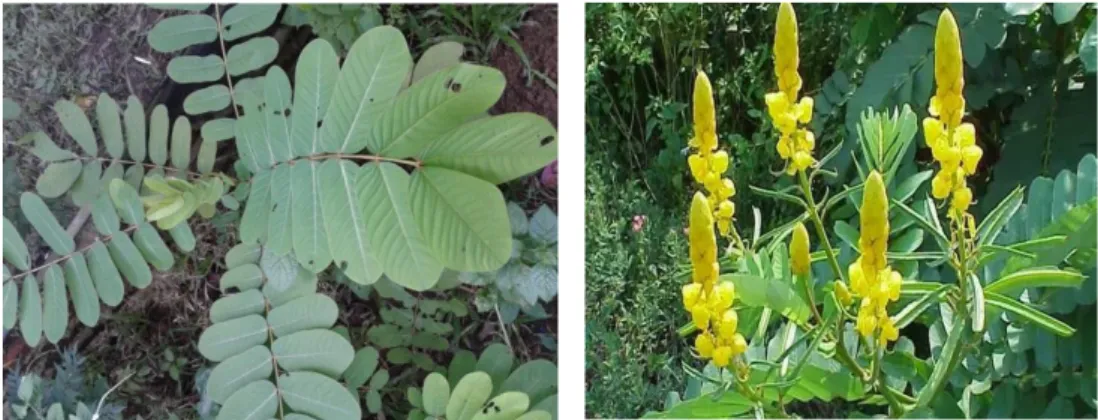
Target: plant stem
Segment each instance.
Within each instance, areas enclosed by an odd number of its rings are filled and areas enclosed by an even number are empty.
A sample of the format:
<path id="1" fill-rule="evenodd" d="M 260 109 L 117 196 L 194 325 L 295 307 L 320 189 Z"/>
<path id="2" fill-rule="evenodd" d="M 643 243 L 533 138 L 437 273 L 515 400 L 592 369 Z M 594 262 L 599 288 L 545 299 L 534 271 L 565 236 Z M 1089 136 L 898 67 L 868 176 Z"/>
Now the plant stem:
<path id="1" fill-rule="evenodd" d="M 820 219 L 815 201 L 811 193 L 810 186 L 805 171 L 799 171 L 798 175 L 802 192 L 806 200 L 808 207 L 808 213 L 813 222 L 818 237 L 823 246 L 829 262 L 834 273 L 837 278 L 845 283 L 846 281 L 837 259 L 835 252 L 831 245 L 825 228 L 821 219 Z"/>
<path id="2" fill-rule="evenodd" d="M 59 257 L 41 265 L 19 274 L 11 276 L 9 280 L 15 280 L 45 269 L 49 267 L 65 261 L 73 257 L 74 255 L 83 253 L 96 243 L 110 241 L 115 235 L 122 234 L 127 234 L 141 225 L 133 225 L 113 234 L 101 237 L 91 243 L 68 254 Z"/>
<path id="3" fill-rule="evenodd" d="M 362 154 L 325 153 L 321 154 L 306 156 L 289 161 L 292 162 L 302 160 L 306 160 L 315 161 L 333 158 L 337 159 L 360 160 L 378 162 L 389 162 L 419 168 L 423 166 L 422 161 L 390 158 L 378 155 Z"/>

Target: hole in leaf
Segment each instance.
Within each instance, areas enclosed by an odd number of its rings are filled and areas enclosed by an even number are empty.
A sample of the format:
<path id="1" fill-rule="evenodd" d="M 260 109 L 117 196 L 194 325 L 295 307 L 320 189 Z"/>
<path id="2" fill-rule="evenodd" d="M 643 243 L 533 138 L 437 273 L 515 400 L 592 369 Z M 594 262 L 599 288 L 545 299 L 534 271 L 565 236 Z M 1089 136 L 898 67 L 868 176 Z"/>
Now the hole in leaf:
<path id="1" fill-rule="evenodd" d="M 540 146 L 545 146 L 554 140 L 553 136 L 546 136 L 540 140 Z"/>
<path id="2" fill-rule="evenodd" d="M 291 109 L 288 108 L 283 111 L 283 115 L 285 115 L 288 119 L 291 115 Z"/>
<path id="3" fill-rule="evenodd" d="M 271 211 L 273 212 L 277 210 L 278 204 L 279 203 L 274 203 L 273 205 L 272 203 Z"/>
<path id="4" fill-rule="evenodd" d="M 452 83 L 449 88 L 452 92 L 456 93 L 460 93 L 462 86 L 460 83 Z"/>
<path id="5" fill-rule="evenodd" d="M 318 120 L 316 123 L 316 127 L 319 128 L 321 128 L 322 124 L 322 121 Z"/>

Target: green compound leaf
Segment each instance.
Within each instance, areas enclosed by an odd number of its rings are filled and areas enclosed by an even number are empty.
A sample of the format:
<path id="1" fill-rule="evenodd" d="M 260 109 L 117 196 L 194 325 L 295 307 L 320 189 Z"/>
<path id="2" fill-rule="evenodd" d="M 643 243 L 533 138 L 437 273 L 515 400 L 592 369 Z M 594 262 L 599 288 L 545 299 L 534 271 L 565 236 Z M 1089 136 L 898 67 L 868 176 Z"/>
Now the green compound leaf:
<path id="1" fill-rule="evenodd" d="M 82 173 L 84 165 L 78 160 L 71 160 L 67 161 L 51 163 L 37 179 L 35 188 L 39 195 L 48 198 L 55 198 L 59 197 L 69 190 Z"/>
<path id="2" fill-rule="evenodd" d="M 978 245 L 993 244 L 1005 225 L 1009 222 L 1021 206 L 1024 198 L 1023 188 L 1017 187 L 993 209 L 984 219 L 980 224 L 977 230 Z"/>
<path id="3" fill-rule="evenodd" d="M 54 253 L 61 255 L 66 255 L 75 251 L 75 244 L 71 236 L 66 233 L 44 202 L 39 196 L 29 192 L 24 192 L 20 199 L 20 208 L 27 219 Z"/>
<path id="4" fill-rule="evenodd" d="M 13 224 L 7 217 L 3 217 L 3 260 L 19 270 L 24 271 L 28 270 L 30 265 L 28 249 L 20 233 Z"/>
<path id="5" fill-rule="evenodd" d="M 288 406 L 296 412 L 312 416 L 319 420 L 333 420 L 356 419 L 361 418 L 362 414 L 356 397 L 349 392 L 346 388 L 334 380 L 318 373 L 302 371 L 283 375 L 279 379 L 280 390 L 284 400 Z"/>
<path id="6" fill-rule="evenodd" d="M 290 82 L 284 71 L 278 65 L 269 68 L 264 81 L 264 89 L 265 107 L 263 111 L 265 118 L 267 137 L 266 141 L 273 152 L 275 162 L 284 162 L 293 158 L 290 142 L 290 129 L 289 116 L 292 103 Z"/>
<path id="7" fill-rule="evenodd" d="M 15 281 L 4 281 L 3 288 L 3 326 L 4 330 L 10 330 L 15 327 L 18 315 L 19 303 L 19 293 L 18 286 Z"/>
<path id="8" fill-rule="evenodd" d="M 63 337 L 68 324 L 69 314 L 65 283 L 61 268 L 55 264 L 45 270 L 42 280 L 43 284 L 43 305 L 42 310 L 44 334 L 48 341 L 55 344 Z"/>
<path id="9" fill-rule="evenodd" d="M 515 113 L 481 119 L 464 124 L 435 141 L 422 155 L 425 165 L 442 167 L 467 173 L 495 184 L 504 183 L 535 171 L 552 162 L 557 156 L 557 134 L 551 123 L 543 117 L 528 113 Z"/>
<path id="10" fill-rule="evenodd" d="M 273 37 L 257 37 L 234 46 L 227 52 L 227 65 L 228 71 L 231 76 L 238 76 L 261 68 L 272 62 L 277 55 L 279 44 Z"/>
<path id="11" fill-rule="evenodd" d="M 217 28 L 215 19 L 211 16 L 203 14 L 186 14 L 165 19 L 159 22 L 148 34 L 149 45 L 158 52 L 169 53 L 194 45 L 206 43 L 214 41 L 217 36 Z"/>
<path id="12" fill-rule="evenodd" d="M 96 290 L 103 303 L 109 306 L 114 307 L 120 303 L 124 294 L 124 286 L 121 276 L 112 259 L 106 245 L 98 241 L 89 248 L 88 255 L 88 267 Z"/>
<path id="13" fill-rule="evenodd" d="M 437 71 L 445 69 L 458 64 L 465 51 L 464 47 L 461 43 L 450 41 L 445 41 L 434 45 L 424 51 L 415 66 L 412 76 L 411 82 L 416 82 Z"/>
<path id="14" fill-rule="evenodd" d="M 379 363 L 379 353 L 374 347 L 364 347 L 356 352 L 350 366 L 346 368 L 343 374 L 343 378 L 349 388 L 356 389 L 364 385 L 373 374 Z"/>
<path id="15" fill-rule="evenodd" d="M 279 402 L 277 390 L 270 381 L 263 379 L 248 384 L 227 398 L 219 411 L 218 418 L 248 420 L 262 420 L 274 417 L 277 413 Z"/>
<path id="16" fill-rule="evenodd" d="M 227 295 L 214 302 L 210 309 L 210 319 L 212 323 L 217 323 L 250 315 L 262 315 L 266 308 L 266 301 L 262 293 L 256 289 L 250 289 L 237 293 Z"/>
<path id="17" fill-rule="evenodd" d="M 22 286 L 22 292 L 19 304 L 19 317 L 20 334 L 27 344 L 32 347 L 36 347 L 41 340 L 43 325 L 43 314 L 42 299 L 38 281 L 34 276 L 29 275 L 24 278 Z"/>
<path id="18" fill-rule="evenodd" d="M 397 284 L 418 291 L 424 291 L 434 286 L 442 272 L 443 266 L 432 255 L 431 249 L 426 244 L 413 218 L 411 204 L 409 199 L 410 175 L 392 162 L 366 163 L 361 169 L 356 182 L 358 189 L 358 205 L 365 219 L 366 237 L 378 258 L 386 275 Z"/>
<path id="19" fill-rule="evenodd" d="M 186 113 L 191 115 L 195 115 L 223 110 L 229 106 L 231 101 L 230 93 L 228 87 L 224 85 L 218 84 L 194 91 L 187 96 L 184 100 L 183 106 Z"/>
<path id="20" fill-rule="evenodd" d="M 426 167 L 414 172 L 411 182 L 411 205 L 416 223 L 423 235 L 424 240 L 444 267 L 459 271 L 479 272 L 497 270 L 509 260 L 512 248 L 509 222 L 502 194 L 494 185 L 466 174 L 447 169 Z"/>
<path id="21" fill-rule="evenodd" d="M 71 197 L 74 204 L 81 206 L 85 206 L 89 204 L 99 195 L 101 183 L 102 165 L 100 161 L 89 161 L 84 166 L 80 176 L 73 184 Z"/>
<path id="22" fill-rule="evenodd" d="M 318 123 L 324 119 L 336 85 L 339 72 L 339 59 L 332 47 L 324 40 L 318 39 L 309 43 L 302 51 L 298 59 L 295 69 L 294 99 L 291 120 L 292 125 L 291 138 L 293 154 L 297 156 L 305 156 L 317 154 L 320 150 L 321 129 Z"/>
<path id="23" fill-rule="evenodd" d="M 217 142 L 233 138 L 235 135 L 235 124 L 236 120 L 232 118 L 218 118 L 204 123 L 201 128 L 200 133 L 203 140 L 207 142 Z"/>
<path id="24" fill-rule="evenodd" d="M 265 346 L 255 346 L 238 355 L 232 356 L 216 366 L 211 372 L 207 380 L 207 392 L 211 399 L 220 404 L 224 404 L 232 395 L 249 384 L 269 377 L 273 370 L 271 351 Z"/>
<path id="25" fill-rule="evenodd" d="M 1008 274 L 994 281 L 987 285 L 986 291 L 1006 295 L 1011 295 L 1026 288 L 1035 287 L 1080 287 L 1085 277 L 1078 272 L 1062 270 L 1054 267 L 1039 267 L 1019 271 Z"/>
<path id="26" fill-rule="evenodd" d="M 155 107 L 150 115 L 148 152 L 150 161 L 154 164 L 162 166 L 166 164 L 168 155 L 169 118 L 166 106 L 160 104 Z"/>
<path id="27" fill-rule="evenodd" d="M 89 120 L 85 114 L 83 109 L 71 101 L 67 100 L 60 100 L 55 103 L 54 108 L 58 118 L 65 130 L 76 142 L 84 152 L 86 156 L 97 156 L 98 152 L 97 141 Z"/>
<path id="28" fill-rule="evenodd" d="M 141 162 L 145 160 L 147 143 L 146 122 L 146 116 L 144 106 L 136 96 L 132 95 L 127 100 L 127 105 L 123 115 L 127 145 L 127 150 L 131 160 Z"/>
<path id="29" fill-rule="evenodd" d="M 514 355 L 507 346 L 499 343 L 496 343 L 491 345 L 483 351 L 476 364 L 475 370 L 486 373 L 490 376 L 493 385 L 492 389 L 499 389 L 511 372 L 514 364 Z"/>
<path id="30" fill-rule="evenodd" d="M 326 329 L 314 329 L 294 333 L 276 340 L 271 347 L 273 353 L 280 367 L 288 371 L 300 371 L 304 370 L 317 372 L 333 377 L 339 377 L 351 363 L 354 356 L 354 350 L 350 343 L 338 334 Z"/>
<path id="31" fill-rule="evenodd" d="M 293 252 L 298 262 L 306 269 L 314 273 L 318 273 L 328 267 L 332 260 L 332 255 L 329 249 L 329 241 L 322 214 L 319 178 L 319 162 L 311 161 L 301 161 L 292 166 L 290 176 L 290 192 L 292 203 L 291 216 L 293 220 L 292 224 Z"/>
<path id="32" fill-rule="evenodd" d="M 438 417 L 446 415 L 446 406 L 450 399 L 450 385 L 444 376 L 438 373 L 431 373 L 424 382 L 422 394 L 424 410 L 427 414 Z"/>
<path id="33" fill-rule="evenodd" d="M 472 118 L 488 110 L 502 95 L 506 82 L 501 72 L 492 68 L 463 63 L 426 77 L 402 93 L 390 105 L 390 109 L 380 115 L 375 122 L 366 143 L 369 149 L 387 157 L 400 158 L 418 156 L 429 151 L 434 142 L 451 130 Z"/>
<path id="34" fill-rule="evenodd" d="M 192 132 L 190 122 L 185 116 L 181 116 L 176 119 L 172 129 L 171 144 L 171 163 L 172 167 L 180 169 L 186 169 L 189 165 L 191 157 L 191 136 Z"/>
<path id="35" fill-rule="evenodd" d="M 270 204 L 270 171 L 262 171 L 253 176 L 250 194 L 241 219 L 239 232 L 241 241 L 247 244 L 259 244 L 265 242 L 268 231 L 268 223 Z"/>
<path id="36" fill-rule="evenodd" d="M 181 56 L 173 58 L 168 64 L 167 68 L 167 72 L 170 78 L 176 82 L 181 83 L 198 83 L 213 82 L 221 79 L 224 75 L 225 65 L 219 55 L 208 55 L 206 56 Z"/>
<path id="37" fill-rule="evenodd" d="M 240 353 L 254 346 L 264 344 L 268 337 L 268 326 L 263 317 L 258 315 L 250 315 L 243 317 L 215 324 L 203 332 L 199 339 L 198 348 L 201 354 L 208 359 L 217 362 L 223 361 L 232 356 Z"/>
<path id="38" fill-rule="evenodd" d="M 72 255 L 64 264 L 63 272 L 66 285 L 69 292 L 73 307 L 80 322 L 89 327 L 94 327 L 98 322 L 100 315 L 99 299 L 89 271 L 87 260 L 82 254 L 77 253 Z"/>
<path id="39" fill-rule="evenodd" d="M 257 33 L 271 26 L 274 22 L 282 7 L 280 4 L 238 4 L 224 12 L 221 22 L 222 26 L 222 37 L 226 42 Z"/>
<path id="40" fill-rule="evenodd" d="M 342 160 L 329 160 L 319 165 L 319 178 L 321 205 L 333 260 L 350 279 L 360 284 L 371 284 L 377 281 L 382 273 L 375 253 L 366 237 L 367 233 L 365 216 L 360 208 L 355 183 L 361 168 L 351 162 Z"/>
<path id="41" fill-rule="evenodd" d="M 28 135 L 32 146 L 30 152 L 43 161 L 50 162 L 55 162 L 77 158 L 78 156 L 73 152 L 63 149 L 56 145 L 48 135 L 41 131 L 37 131 Z"/>
<path id="42" fill-rule="evenodd" d="M 318 294 L 309 294 L 290 301 L 271 310 L 267 318 L 267 323 L 276 337 L 284 337 L 299 331 L 318 328 L 330 328 L 337 320 L 339 313 L 338 307 L 332 299 L 324 295 Z"/>
<path id="43" fill-rule="evenodd" d="M 1029 305 L 1022 303 L 1003 295 L 985 290 L 986 305 L 1002 310 L 1008 311 L 1024 318 L 1029 321 L 1062 337 L 1068 337 L 1074 334 L 1075 329 L 1063 322 Z"/>
<path id="44" fill-rule="evenodd" d="M 96 105 L 96 113 L 99 130 L 108 153 L 113 158 L 118 159 L 122 158 L 125 148 L 122 129 L 120 110 L 117 102 L 106 93 L 101 93 L 98 98 Z"/>
<path id="45" fill-rule="evenodd" d="M 406 41 L 400 31 L 390 26 L 382 26 L 370 30 L 357 39 L 350 49 L 344 62 L 334 89 L 321 131 L 321 152 L 357 153 L 367 145 L 367 137 L 373 128 L 380 105 L 397 95 L 412 66 L 411 56 Z"/>

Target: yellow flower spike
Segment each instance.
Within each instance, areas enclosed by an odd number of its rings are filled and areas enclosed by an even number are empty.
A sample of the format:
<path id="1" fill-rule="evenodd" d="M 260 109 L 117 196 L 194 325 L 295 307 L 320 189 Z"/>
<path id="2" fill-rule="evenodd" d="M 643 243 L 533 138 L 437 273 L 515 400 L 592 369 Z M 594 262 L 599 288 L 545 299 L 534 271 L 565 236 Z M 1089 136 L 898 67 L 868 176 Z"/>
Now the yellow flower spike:
<path id="1" fill-rule="evenodd" d="M 694 83 L 693 100 L 693 112 L 695 136 L 698 140 L 700 149 L 706 152 L 713 150 L 716 146 L 716 131 L 715 108 L 712 90 L 712 86 L 705 72 L 699 71 Z"/>
<path id="2" fill-rule="evenodd" d="M 731 359 L 732 355 L 732 348 L 728 346 L 717 347 L 713 352 L 713 356 L 712 357 L 714 365 L 721 368 L 726 367 L 729 363 Z"/>
<path id="3" fill-rule="evenodd" d="M 690 309 L 696 305 L 701 295 L 701 286 L 697 283 L 689 283 L 691 284 L 684 285 L 682 289 L 683 301 L 684 308 Z"/>
<path id="4" fill-rule="evenodd" d="M 792 273 L 797 276 L 803 276 L 808 275 L 810 267 L 810 245 L 808 232 L 803 223 L 798 223 L 793 227 L 792 238 L 789 247 L 789 253 L 791 261 Z"/>
<path id="5" fill-rule="evenodd" d="M 935 78 L 938 84 L 939 91 L 937 96 L 942 97 L 942 93 L 960 95 L 963 89 L 963 62 L 961 50 L 961 45 L 958 26 L 951 12 L 947 8 L 940 14 L 936 30 L 935 41 Z M 950 108 L 948 102 L 945 107 Z"/>
<path id="6" fill-rule="evenodd" d="M 695 342 L 695 348 L 699 354 L 703 358 L 709 358 L 713 356 L 714 344 L 712 340 L 709 335 L 703 332 L 696 337 Z"/>

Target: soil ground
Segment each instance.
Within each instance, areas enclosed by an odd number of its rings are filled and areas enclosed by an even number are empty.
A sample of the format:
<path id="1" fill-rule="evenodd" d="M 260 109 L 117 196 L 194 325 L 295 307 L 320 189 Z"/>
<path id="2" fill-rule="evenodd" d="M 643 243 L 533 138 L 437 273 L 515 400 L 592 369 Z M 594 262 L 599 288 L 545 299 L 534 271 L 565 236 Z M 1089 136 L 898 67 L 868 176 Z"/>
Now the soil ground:
<path id="1" fill-rule="evenodd" d="M 73 144 L 58 124 L 51 105 L 58 99 L 69 98 L 88 108 L 101 91 L 120 101 L 134 93 L 148 107 L 171 94 L 164 69 L 171 56 L 152 52 L 146 40 L 147 31 L 168 13 L 139 5 L 5 5 L 3 9 L 4 48 L 3 95 L 20 103 L 23 112 L 20 120 L 4 124 L 4 215 L 17 214 L 19 192 L 31 189 L 45 165 L 16 145 L 18 137 L 41 128 L 63 148 Z M 220 294 L 216 286 L 220 269 L 217 265 L 231 244 L 235 226 L 217 227 L 208 222 L 191 223 L 200 244 L 191 255 L 178 255 L 173 271 L 156 279 L 144 291 L 129 290 L 121 306 L 105 313 L 95 329 L 72 323 L 61 346 L 77 348 L 88 360 L 88 371 L 104 374 L 112 384 L 130 373 L 136 373 L 116 395 L 129 404 L 127 418 L 139 414 L 147 418 L 194 418 L 198 395 L 194 387 L 194 375 L 208 363 L 196 352 L 197 337 L 208 324 L 208 308 Z M 492 54 L 491 64 L 505 73 L 509 87 L 493 112 L 536 112 L 556 123 L 557 10 L 552 6 L 532 7 L 516 37 L 531 61 L 531 67 L 545 77 L 534 77 L 528 87 L 524 63 L 508 48 L 501 46 Z M 510 339 L 520 359 L 539 357 L 555 359 L 555 348 L 548 348 L 544 338 L 556 336 L 556 303 L 547 308 L 551 316 L 548 320 L 523 324 L 511 332 Z M 60 348 L 46 344 L 30 350 L 13 333 L 4 340 L 5 376 L 12 366 L 50 376 Z M 376 315 L 376 304 L 356 298 L 346 287 L 323 281 L 321 288 L 341 304 L 341 323 L 364 333 Z M 506 198 L 521 203 L 531 214 L 541 203 L 556 209 L 556 190 L 542 186 L 535 175 L 504 186 Z M 501 338 L 494 317 L 475 315 L 470 317 L 471 334 L 466 334 L 458 346 L 475 351 Z M 75 211 L 66 199 L 49 203 L 64 225 Z M 182 372 L 178 380 L 169 377 L 165 353 L 170 352 Z M 288 45 L 300 44 L 304 29 L 292 33 Z M 442 354 L 438 362 L 446 364 L 448 356 Z"/>

